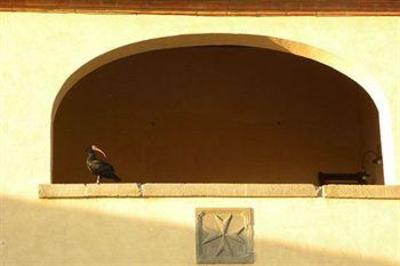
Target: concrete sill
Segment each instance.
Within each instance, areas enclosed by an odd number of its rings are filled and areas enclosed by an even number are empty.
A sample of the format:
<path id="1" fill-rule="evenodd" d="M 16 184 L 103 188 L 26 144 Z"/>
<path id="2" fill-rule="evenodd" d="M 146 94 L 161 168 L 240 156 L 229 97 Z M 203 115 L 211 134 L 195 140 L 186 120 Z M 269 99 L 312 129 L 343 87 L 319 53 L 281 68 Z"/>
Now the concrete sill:
<path id="1" fill-rule="evenodd" d="M 146 197 L 317 197 L 318 194 L 317 189 L 314 185 L 308 184 L 154 184 L 143 184 L 143 196 Z"/>
<path id="2" fill-rule="evenodd" d="M 400 199 L 400 186 L 371 185 L 327 185 L 322 187 L 322 196 L 325 198 L 362 199 Z"/>
<path id="3" fill-rule="evenodd" d="M 161 197 L 227 197 L 250 198 L 314 198 L 318 197 L 329 198 L 356 199 L 400 199 L 400 186 L 364 185 L 331 185 L 323 186 L 322 189 L 311 184 L 192 184 L 153 183 L 145 184 L 140 187 L 133 183 L 121 183 L 119 184 L 48 184 L 39 185 L 39 198 L 46 199 L 79 198 L 138 198 Z"/>
<path id="4" fill-rule="evenodd" d="M 142 197 L 317 197 L 318 194 L 316 186 L 309 184 L 195 184 L 153 183 L 145 184 L 139 187 L 135 184 L 129 183 L 121 183 L 119 184 L 47 184 L 39 185 L 39 198 L 85 198 L 108 197 L 131 197 L 135 198 Z"/>
<path id="5" fill-rule="evenodd" d="M 141 197 L 141 192 L 139 187 L 135 184 L 129 183 L 123 184 L 43 184 L 39 185 L 39 198 L 90 198 L 109 197 L 113 198 L 124 197 Z"/>

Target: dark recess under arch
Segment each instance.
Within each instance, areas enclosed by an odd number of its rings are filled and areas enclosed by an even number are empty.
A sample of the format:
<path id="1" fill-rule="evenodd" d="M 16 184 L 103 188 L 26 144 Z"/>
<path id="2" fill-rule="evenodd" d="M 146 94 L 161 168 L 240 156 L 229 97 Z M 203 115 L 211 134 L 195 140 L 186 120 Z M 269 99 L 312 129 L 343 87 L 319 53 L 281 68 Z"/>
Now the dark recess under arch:
<path id="1" fill-rule="evenodd" d="M 65 95 L 57 111 L 53 124 L 53 183 L 78 183 L 95 182 L 85 167 L 85 149 L 89 144 L 96 143 L 108 153 L 109 159 L 125 182 L 143 182 L 304 183 L 316 183 L 318 171 L 335 172 L 354 172 L 359 170 L 362 153 L 369 149 L 376 149 L 379 144 L 378 112 L 368 94 L 356 83 L 333 69 L 309 59 L 267 49 L 233 46 L 205 46 L 201 47 L 178 48 L 147 52 L 123 58 L 100 67 L 83 78 Z M 382 169 L 369 168 L 378 183 L 383 183 Z"/>

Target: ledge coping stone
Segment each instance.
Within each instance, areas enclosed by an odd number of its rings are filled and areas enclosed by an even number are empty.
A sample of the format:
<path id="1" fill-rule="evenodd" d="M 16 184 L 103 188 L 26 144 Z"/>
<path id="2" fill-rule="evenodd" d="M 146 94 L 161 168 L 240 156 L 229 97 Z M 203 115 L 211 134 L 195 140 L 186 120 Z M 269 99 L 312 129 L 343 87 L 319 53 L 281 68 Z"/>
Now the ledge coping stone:
<path id="1" fill-rule="evenodd" d="M 388 185 L 326 185 L 322 187 L 322 196 L 325 198 L 336 198 L 359 199 L 400 199 L 400 186 Z"/>
<path id="2" fill-rule="evenodd" d="M 326 185 L 322 187 L 317 187 L 311 184 L 227 184 L 161 183 L 151 183 L 140 186 L 134 183 L 120 183 L 118 184 L 43 184 L 39 185 L 39 198 L 45 199 L 70 198 L 120 198 L 124 197 L 137 198 L 168 197 L 220 197 L 253 198 L 314 198 L 318 197 L 342 199 L 400 199 L 400 186 L 368 185 Z"/>
<path id="3" fill-rule="evenodd" d="M 177 184 L 173 183 L 155 184 L 143 184 L 143 196 L 146 197 L 317 197 L 318 194 L 317 189 L 314 185 L 310 184 L 192 184 L 194 183 L 186 184 Z"/>
<path id="4" fill-rule="evenodd" d="M 141 191 L 137 184 L 133 183 L 127 183 L 125 184 L 43 184 L 39 185 L 39 198 L 85 198 L 108 197 L 141 197 Z"/>

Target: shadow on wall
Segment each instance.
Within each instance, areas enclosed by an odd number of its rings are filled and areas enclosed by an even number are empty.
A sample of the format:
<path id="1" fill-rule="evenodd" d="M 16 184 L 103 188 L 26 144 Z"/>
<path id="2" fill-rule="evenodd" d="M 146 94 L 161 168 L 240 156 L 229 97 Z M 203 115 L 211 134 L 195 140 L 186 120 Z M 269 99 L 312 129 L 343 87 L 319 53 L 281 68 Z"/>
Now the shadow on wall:
<path id="1" fill-rule="evenodd" d="M 194 212 L 193 208 L 182 208 L 181 217 L 175 217 L 168 222 L 163 221 L 160 206 L 164 203 L 158 200 L 150 199 L 110 199 L 72 200 L 41 200 L 40 204 L 7 198 L 2 198 L 1 238 L 4 242 L 1 246 L 0 261 L 6 265 L 60 265 L 76 266 L 80 265 L 159 266 L 186 266 L 195 265 L 195 251 Z M 256 256 L 255 265 L 286 265 L 307 266 L 311 265 L 342 266 L 348 265 L 369 266 L 394 266 L 398 264 L 382 259 L 373 258 L 371 253 L 366 256 L 362 246 L 359 247 L 360 254 L 349 255 L 323 248 L 314 248 L 309 245 L 302 245 L 301 238 L 295 243 L 285 243 L 278 241 L 260 238 L 257 232 L 263 225 L 255 223 L 255 250 Z M 333 233 L 332 238 L 344 237 Z M 297 228 L 297 232 L 301 234 L 302 228 Z M 315 231 L 322 229 L 315 226 Z"/>

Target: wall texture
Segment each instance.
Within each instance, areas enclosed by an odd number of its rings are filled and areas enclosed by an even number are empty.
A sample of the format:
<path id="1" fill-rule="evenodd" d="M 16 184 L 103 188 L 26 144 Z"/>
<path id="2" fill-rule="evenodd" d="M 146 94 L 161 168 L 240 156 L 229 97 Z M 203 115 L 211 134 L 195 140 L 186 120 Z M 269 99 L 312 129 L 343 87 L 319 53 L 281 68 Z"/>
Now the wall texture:
<path id="1" fill-rule="evenodd" d="M 7 139 L 4 143 L 6 150 L 14 150 L 3 161 L 6 176 L 39 176 L 42 183 L 49 182 L 51 163 L 51 116 L 54 100 L 67 78 L 84 64 L 110 50 L 139 41 L 158 37 L 182 34 L 215 32 L 256 34 L 276 37 L 301 42 L 330 52 L 343 60 L 343 64 L 334 65 L 344 69 L 350 69 L 350 74 L 365 87 L 376 88 L 373 91 L 369 90 L 379 109 L 383 128 L 382 146 L 386 165 L 390 170 L 385 175 L 393 185 L 397 177 L 394 174 L 394 154 L 398 152 L 399 121 L 396 115 L 398 111 L 397 68 L 398 51 L 394 45 L 399 39 L 397 18 L 341 18 L 339 24 L 336 18 L 312 18 L 308 17 L 284 18 L 217 18 L 183 17 L 131 16 L 92 16 L 82 15 L 2 13 L 1 53 L 2 93 L 2 112 L 7 119 L 2 121 L 7 134 Z M 328 62 L 338 61 L 308 48 L 302 48 L 304 53 Z M 29 158 L 29 164 L 20 165 L 17 159 L 22 154 Z M 279 43 L 290 50 L 297 48 L 290 43 Z M 388 153 L 392 159 L 389 165 Z"/>
<path id="2" fill-rule="evenodd" d="M 76 266 L 80 265 L 195 266 L 195 208 L 204 207 L 252 207 L 254 212 L 254 238 L 255 266 L 274 265 L 295 265 L 308 266 L 312 265 L 335 266 L 394 266 L 400 264 L 400 258 L 397 247 L 400 242 L 400 230 L 398 225 L 400 220 L 398 200 L 337 200 L 315 199 L 216 199 L 209 198 L 177 199 L 95 199 L 73 200 L 42 200 L 30 201 L 12 198 L 3 198 L 2 225 L 2 236 L 3 241 L 1 261 L 6 265 L 31 265 L 35 266 L 54 265 Z"/>
<path id="3" fill-rule="evenodd" d="M 379 200 L 277 199 L 110 199 L 74 200 L 38 200 L 37 184 L 51 182 L 51 131 L 53 102 L 67 78 L 89 61 L 113 49 L 136 42 L 173 35 L 211 33 L 252 34 L 275 37 L 307 44 L 302 52 L 325 62 L 336 62 L 339 70 L 350 70 L 347 74 L 362 84 L 376 101 L 385 130 L 381 131 L 384 156 L 389 153 L 397 170 L 391 171 L 390 182 L 400 184 L 400 146 L 400 112 L 399 63 L 400 23 L 399 18 L 375 17 L 277 17 L 251 18 L 99 15 L 8 13 L 0 13 L 0 141 L 2 153 L 0 160 L 0 217 L 0 263 L 11 265 L 194 265 L 194 207 L 253 207 L 255 212 L 255 248 L 257 265 L 273 264 L 278 265 L 399 265 L 399 200 Z M 292 50 L 299 47 L 283 40 L 280 44 Z M 329 51 L 329 55 L 316 52 L 311 47 Z M 387 143 L 383 139 L 394 137 Z"/>

